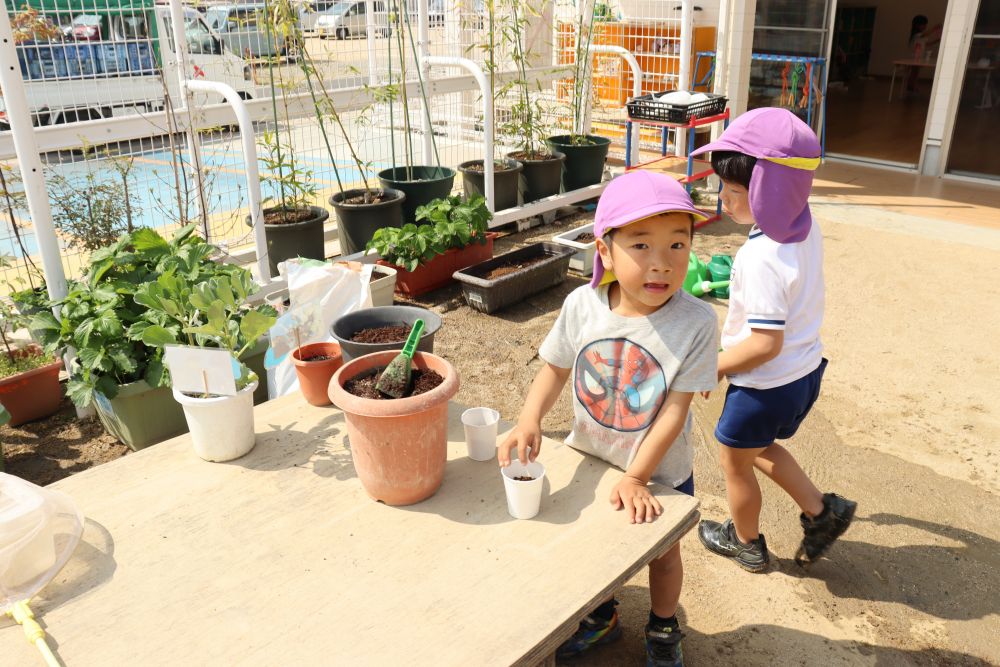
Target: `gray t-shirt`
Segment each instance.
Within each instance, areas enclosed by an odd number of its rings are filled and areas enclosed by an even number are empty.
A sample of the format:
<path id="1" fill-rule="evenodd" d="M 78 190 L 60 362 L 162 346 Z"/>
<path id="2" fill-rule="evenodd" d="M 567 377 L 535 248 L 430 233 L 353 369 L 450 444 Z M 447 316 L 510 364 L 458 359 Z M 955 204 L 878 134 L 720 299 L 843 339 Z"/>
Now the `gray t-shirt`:
<path id="1" fill-rule="evenodd" d="M 656 312 L 646 317 L 623 317 L 610 311 L 607 286 L 596 289 L 584 284 L 568 296 L 552 329 L 540 347 L 539 357 L 558 368 L 572 368 L 572 387 L 574 395 L 574 424 L 566 442 L 574 448 L 598 457 L 623 469 L 627 469 L 665 400 L 668 391 L 695 392 L 713 390 L 717 383 L 717 318 L 711 307 L 681 290 Z M 693 448 L 690 439 L 691 418 L 689 413 L 684 428 L 657 467 L 651 480 L 676 488 L 689 478 L 693 469 Z"/>

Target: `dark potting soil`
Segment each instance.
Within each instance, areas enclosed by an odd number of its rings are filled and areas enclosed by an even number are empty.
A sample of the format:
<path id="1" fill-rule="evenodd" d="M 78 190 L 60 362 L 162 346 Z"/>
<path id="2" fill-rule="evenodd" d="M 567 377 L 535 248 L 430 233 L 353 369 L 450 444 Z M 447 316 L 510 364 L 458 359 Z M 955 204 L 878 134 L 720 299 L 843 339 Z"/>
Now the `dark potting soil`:
<path id="1" fill-rule="evenodd" d="M 386 274 L 380 273 L 373 270 L 370 275 L 369 282 L 370 283 L 374 282 L 382 278 L 387 277 Z"/>
<path id="2" fill-rule="evenodd" d="M 543 255 L 522 262 L 510 263 L 504 264 L 494 268 L 487 273 L 483 278 L 487 280 L 495 280 L 502 277 L 519 271 L 523 269 L 539 263 L 547 259 L 547 255 Z"/>
<path id="3" fill-rule="evenodd" d="M 279 210 L 269 211 L 264 214 L 264 220 L 265 224 L 290 224 L 302 222 L 313 217 L 313 212 L 309 209 L 297 209 L 295 210 Z"/>
<path id="4" fill-rule="evenodd" d="M 535 161 L 546 161 L 555 159 L 555 156 L 548 152 L 538 151 L 533 150 L 531 151 L 520 151 L 509 155 L 514 159 L 520 161 L 526 160 Z"/>
<path id="5" fill-rule="evenodd" d="M 362 376 L 353 378 L 345 383 L 344 388 L 348 393 L 364 398 L 380 400 L 393 400 L 375 389 L 385 367 L 380 367 Z M 428 369 L 412 369 L 411 380 L 410 392 L 404 393 L 403 398 L 425 393 L 440 385 L 445 379 L 436 372 Z"/>
<path id="6" fill-rule="evenodd" d="M 351 337 L 351 341 L 365 343 L 382 343 L 405 342 L 410 332 L 411 326 L 403 324 L 361 329 Z"/>
<path id="7" fill-rule="evenodd" d="M 354 205 L 374 204 L 392 200 L 386 193 L 380 191 L 374 194 L 368 194 L 366 199 L 366 194 L 362 194 L 346 199 L 345 204 Z"/>
<path id="8" fill-rule="evenodd" d="M 319 354 L 321 355 L 316 355 L 301 359 L 301 361 L 308 362 L 317 362 L 330 360 L 335 358 L 329 355 L 325 355 Z"/>
<path id="9" fill-rule="evenodd" d="M 519 481 L 533 481 L 535 478 L 531 476 L 516 476 L 512 478 L 514 479 L 512 480 Z"/>
<path id="10" fill-rule="evenodd" d="M 595 235 L 589 232 L 585 232 L 578 235 L 574 240 L 579 243 L 590 243 L 595 241 Z"/>
<path id="11" fill-rule="evenodd" d="M 482 162 L 466 166 L 465 170 L 478 173 L 485 173 L 485 168 Z M 501 163 L 494 163 L 494 172 L 500 172 L 507 171 L 513 168 L 509 163 L 503 162 Z"/>

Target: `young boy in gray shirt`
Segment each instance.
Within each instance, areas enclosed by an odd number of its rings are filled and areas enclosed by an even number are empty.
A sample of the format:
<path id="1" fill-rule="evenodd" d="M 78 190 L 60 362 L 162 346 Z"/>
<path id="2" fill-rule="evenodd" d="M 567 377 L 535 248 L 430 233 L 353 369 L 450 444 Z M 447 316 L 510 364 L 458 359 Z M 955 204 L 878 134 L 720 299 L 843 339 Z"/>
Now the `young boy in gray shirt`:
<path id="1" fill-rule="evenodd" d="M 651 480 L 693 496 L 693 459 L 688 408 L 694 394 L 712 388 L 717 380 L 717 319 L 711 308 L 683 291 L 695 222 L 705 218 L 674 178 L 652 172 L 633 171 L 610 182 L 599 202 L 593 227 L 597 245 L 592 283 L 569 294 L 553 327 L 538 351 L 545 364 L 532 383 L 516 427 L 499 448 L 499 464 L 508 466 L 513 448 L 522 462 L 537 458 L 541 442 L 541 420 L 554 404 L 567 381 L 572 377 L 574 420 L 567 444 L 621 468 L 625 472 L 609 499 L 614 509 L 624 509 L 631 523 L 652 522 L 663 510 L 647 486 Z M 679 544 L 649 564 L 651 608 L 646 632 L 647 665 L 682 666 L 681 633 L 675 616 L 683 578 Z M 613 598 L 600 606 L 582 621 L 576 634 L 559 648 L 556 657 L 567 658 L 622 636 Z"/>

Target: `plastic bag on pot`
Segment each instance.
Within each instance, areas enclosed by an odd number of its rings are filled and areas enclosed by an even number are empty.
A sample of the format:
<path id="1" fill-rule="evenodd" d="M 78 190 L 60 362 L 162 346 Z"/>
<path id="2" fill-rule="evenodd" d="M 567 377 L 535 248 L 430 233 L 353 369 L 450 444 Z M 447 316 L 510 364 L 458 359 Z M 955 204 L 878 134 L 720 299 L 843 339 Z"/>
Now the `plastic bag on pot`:
<path id="1" fill-rule="evenodd" d="M 57 491 L 41 487 L 9 474 L 0 473 L 0 616 L 16 603 L 34 597 L 58 572 L 68 560 L 80 540 L 83 528 L 83 516 L 69 497 Z"/>
<path id="2" fill-rule="evenodd" d="M 288 353 L 300 345 L 318 342 L 329 342 L 334 340 L 330 333 L 333 321 L 345 314 L 372 305 L 368 286 L 374 265 L 355 262 L 333 263 L 299 258 L 286 261 L 290 306 L 271 330 L 271 347 L 267 357 L 274 370 L 274 384 L 275 396 L 283 396 L 298 390 L 298 380 Z"/>

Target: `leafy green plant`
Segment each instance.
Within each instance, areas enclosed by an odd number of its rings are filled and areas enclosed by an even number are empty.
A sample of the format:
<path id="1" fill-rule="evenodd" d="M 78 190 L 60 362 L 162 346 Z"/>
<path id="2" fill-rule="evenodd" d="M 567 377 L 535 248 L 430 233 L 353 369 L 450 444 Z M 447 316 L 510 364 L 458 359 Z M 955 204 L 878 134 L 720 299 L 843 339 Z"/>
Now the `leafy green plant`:
<path id="1" fill-rule="evenodd" d="M 482 196 L 477 196 L 467 201 L 455 195 L 446 198 L 436 199 L 417 209 L 416 220 L 428 220 L 426 224 L 417 225 L 407 224 L 400 228 L 386 227 L 376 231 L 366 249 L 376 249 L 382 258 L 409 271 L 452 248 L 461 248 L 474 243 L 485 243 L 488 222 L 492 217 Z"/>
<path id="2" fill-rule="evenodd" d="M 266 152 L 260 157 L 268 171 L 260 178 L 264 182 L 274 184 L 279 195 L 279 208 L 284 211 L 289 211 L 307 208 L 316 196 L 317 186 L 312 182 L 313 172 L 301 166 L 295 158 L 291 145 L 282 143 L 279 133 L 275 131 L 265 131 L 262 135 L 260 143 Z M 269 196 L 264 199 L 264 203 L 274 201 L 275 197 Z"/>
<path id="3" fill-rule="evenodd" d="M 273 326 L 277 316 L 269 306 L 249 307 L 245 305 L 249 296 L 257 291 L 258 287 L 248 272 L 240 271 L 196 282 L 188 279 L 183 274 L 172 272 L 161 275 L 155 281 L 144 284 L 136 292 L 134 301 L 148 309 L 144 320 L 132 326 L 129 333 L 146 344 L 158 348 L 166 345 L 183 344 L 224 349 L 230 351 L 237 360 L 256 344 L 259 338 Z M 241 389 L 258 378 L 240 361 L 240 374 L 236 388 Z"/>
<path id="4" fill-rule="evenodd" d="M 180 229 L 169 241 L 150 229 L 141 229 L 123 236 L 111 245 L 96 251 L 91 255 L 91 265 L 85 279 L 69 283 L 67 296 L 56 303 L 61 306 L 59 320 L 48 310 L 32 317 L 30 327 L 48 352 L 60 351 L 70 346 L 76 348 L 78 357 L 67 385 L 67 395 L 80 407 L 90 406 L 96 391 L 111 399 L 117 395 L 119 386 L 142 379 L 153 387 L 168 386 L 169 380 L 162 362 L 162 348 L 143 342 L 143 334 L 150 325 L 170 326 L 169 319 L 136 302 L 135 295 L 142 286 L 166 276 L 177 276 L 194 285 L 218 277 L 246 273 L 245 269 L 229 264 L 216 263 L 210 259 L 216 249 L 194 234 L 195 224 Z M 273 315 L 273 309 L 263 305 L 263 313 Z"/>
<path id="5" fill-rule="evenodd" d="M 35 354 L 30 352 L 19 350 L 13 346 L 12 335 L 17 331 L 28 326 L 29 318 L 21 314 L 5 299 L 0 299 L 0 342 L 2 342 L 4 354 L 0 355 L 0 379 L 42 366 L 52 361 L 52 354 Z"/>

